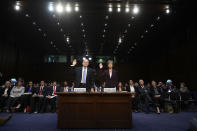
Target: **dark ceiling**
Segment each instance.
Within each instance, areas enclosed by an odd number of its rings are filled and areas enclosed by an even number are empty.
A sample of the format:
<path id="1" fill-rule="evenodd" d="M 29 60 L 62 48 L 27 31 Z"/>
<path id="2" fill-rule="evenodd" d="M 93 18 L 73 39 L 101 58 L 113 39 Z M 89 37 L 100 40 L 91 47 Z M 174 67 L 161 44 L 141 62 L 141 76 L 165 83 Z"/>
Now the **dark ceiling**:
<path id="1" fill-rule="evenodd" d="M 3 33 L 7 35 L 8 39 L 12 38 L 20 46 L 28 50 L 36 52 L 41 51 L 45 54 L 82 55 L 88 54 L 91 55 L 116 55 L 122 57 L 126 57 L 133 58 L 137 56 L 144 56 L 150 52 L 154 52 L 161 53 L 160 49 L 164 50 L 168 48 L 169 42 L 177 32 L 185 29 L 188 25 L 192 18 L 187 13 L 189 12 L 187 4 L 172 0 L 149 0 L 145 1 L 133 0 L 134 1 L 122 0 L 117 1 L 109 0 L 73 0 L 72 2 L 66 1 L 54 1 L 29 0 L 25 1 L 20 1 L 21 8 L 18 12 L 14 8 L 17 1 L 9 1 L 5 2 L 2 24 L 1 24 Z M 74 9 L 69 13 L 64 11 L 60 14 L 48 10 L 49 3 L 51 3 L 55 6 L 60 3 L 65 6 L 69 2 L 73 9 L 76 3 L 79 5 L 79 11 L 75 13 Z M 139 13 L 137 14 L 132 13 L 133 7 L 139 7 Z M 113 11 L 109 13 L 109 4 L 113 5 Z M 125 6 L 128 5 L 130 10 L 128 14 L 125 11 Z M 117 12 L 118 5 L 120 5 L 121 11 Z M 169 8 L 169 14 L 166 13 L 167 8 Z"/>

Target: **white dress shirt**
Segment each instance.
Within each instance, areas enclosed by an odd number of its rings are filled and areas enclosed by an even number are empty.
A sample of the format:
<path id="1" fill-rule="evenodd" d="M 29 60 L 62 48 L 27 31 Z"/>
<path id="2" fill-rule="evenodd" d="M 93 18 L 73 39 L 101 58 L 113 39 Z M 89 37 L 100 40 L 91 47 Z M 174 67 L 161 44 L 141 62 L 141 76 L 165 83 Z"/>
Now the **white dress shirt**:
<path id="1" fill-rule="evenodd" d="M 4 92 L 4 94 L 7 94 L 8 88 L 6 88 Z"/>
<path id="2" fill-rule="evenodd" d="M 135 90 L 134 86 L 130 86 L 130 92 L 135 92 Z"/>
<path id="3" fill-rule="evenodd" d="M 109 72 L 110 78 L 110 80 L 112 76 L 112 72 Z"/>

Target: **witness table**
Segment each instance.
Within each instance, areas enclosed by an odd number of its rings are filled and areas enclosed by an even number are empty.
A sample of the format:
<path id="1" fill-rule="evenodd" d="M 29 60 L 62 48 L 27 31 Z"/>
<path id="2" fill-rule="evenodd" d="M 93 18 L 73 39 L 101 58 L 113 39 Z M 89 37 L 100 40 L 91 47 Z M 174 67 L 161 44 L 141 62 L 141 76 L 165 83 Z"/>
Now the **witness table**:
<path id="1" fill-rule="evenodd" d="M 131 128 L 132 126 L 132 107 L 131 100 L 132 100 L 131 96 L 132 94 L 127 92 L 107 93 L 76 93 L 72 92 L 74 93 L 56 93 L 58 96 L 58 128 Z"/>

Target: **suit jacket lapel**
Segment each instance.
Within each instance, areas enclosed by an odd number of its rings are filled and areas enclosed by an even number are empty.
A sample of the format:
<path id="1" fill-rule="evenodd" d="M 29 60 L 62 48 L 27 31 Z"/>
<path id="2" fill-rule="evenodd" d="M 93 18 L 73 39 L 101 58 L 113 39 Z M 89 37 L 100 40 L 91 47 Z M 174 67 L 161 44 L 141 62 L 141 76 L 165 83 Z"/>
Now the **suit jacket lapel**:
<path id="1" fill-rule="evenodd" d="M 86 81 L 87 83 L 87 78 L 89 75 L 89 68 L 87 66 L 87 72 L 86 77 Z"/>

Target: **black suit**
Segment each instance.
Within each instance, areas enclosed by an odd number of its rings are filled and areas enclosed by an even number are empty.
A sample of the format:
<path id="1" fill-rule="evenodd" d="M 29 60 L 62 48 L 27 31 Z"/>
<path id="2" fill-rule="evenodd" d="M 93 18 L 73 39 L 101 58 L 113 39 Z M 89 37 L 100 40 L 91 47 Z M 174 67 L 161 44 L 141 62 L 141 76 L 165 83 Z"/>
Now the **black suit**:
<path id="1" fill-rule="evenodd" d="M 49 105 L 51 106 L 51 112 L 55 112 L 56 110 L 57 101 L 57 97 L 55 95 L 54 93 L 57 92 L 61 92 L 61 87 L 58 87 L 56 86 L 55 92 L 52 85 L 51 87 L 48 87 L 47 92 L 47 96 L 55 96 L 55 97 L 51 98 L 47 98 L 46 96 L 44 104 L 45 108 Z"/>
<path id="2" fill-rule="evenodd" d="M 45 108 L 44 104 L 44 100 L 47 94 L 47 87 L 42 87 L 44 88 L 38 87 L 33 87 L 32 92 L 31 102 L 30 106 L 31 108 L 30 113 L 31 113 L 37 110 L 38 112 L 43 112 L 44 108 Z M 33 97 L 34 94 L 39 95 L 43 95 L 43 97 Z M 37 109 L 36 108 L 37 106 Z"/>
<path id="3" fill-rule="evenodd" d="M 160 87 L 156 86 L 157 87 L 151 87 L 151 96 L 154 103 L 156 107 L 160 107 L 164 105 L 162 105 L 163 101 L 162 96 L 162 92 Z M 155 97 L 155 95 L 160 95 L 160 97 Z"/>
<path id="4" fill-rule="evenodd" d="M 117 71 L 113 69 L 112 71 L 112 75 L 110 79 L 110 76 L 109 69 L 102 71 L 104 70 L 100 69 L 99 74 L 100 78 L 102 78 L 105 83 L 105 88 L 113 88 L 117 87 L 118 83 L 118 78 Z"/>
<path id="5" fill-rule="evenodd" d="M 6 104 L 10 94 L 10 92 L 12 88 L 10 86 L 9 89 L 7 91 L 7 95 L 9 96 L 5 97 L 7 96 L 2 96 L 4 93 L 6 88 L 5 87 L 1 89 L 0 92 L 0 109 L 2 109 L 5 105 Z"/>
<path id="6" fill-rule="evenodd" d="M 86 82 L 85 86 L 82 87 L 84 87 L 88 90 L 86 91 L 90 91 L 91 88 L 94 88 L 94 74 L 95 76 L 93 69 L 88 67 L 87 67 Z M 74 83 L 75 81 L 75 88 L 77 88 L 81 87 L 82 73 L 82 68 L 84 67 L 72 67 L 72 73 L 74 74 L 75 78 Z"/>
<path id="7" fill-rule="evenodd" d="M 150 89 L 145 86 L 141 87 L 143 86 L 138 86 L 139 97 L 141 102 L 145 104 L 146 109 L 145 112 L 148 113 L 149 113 L 149 102 L 151 102 L 152 101 L 150 95 Z"/>

